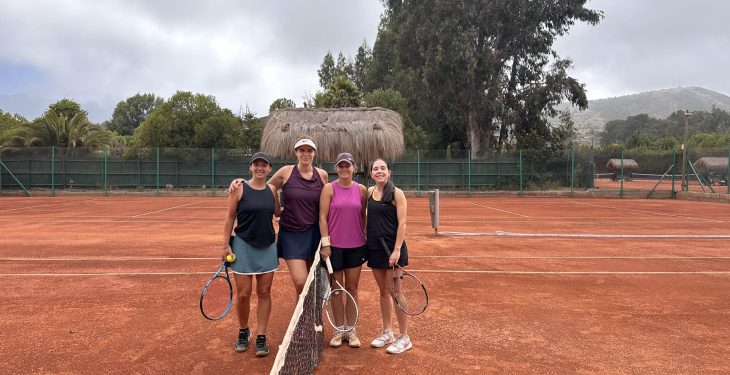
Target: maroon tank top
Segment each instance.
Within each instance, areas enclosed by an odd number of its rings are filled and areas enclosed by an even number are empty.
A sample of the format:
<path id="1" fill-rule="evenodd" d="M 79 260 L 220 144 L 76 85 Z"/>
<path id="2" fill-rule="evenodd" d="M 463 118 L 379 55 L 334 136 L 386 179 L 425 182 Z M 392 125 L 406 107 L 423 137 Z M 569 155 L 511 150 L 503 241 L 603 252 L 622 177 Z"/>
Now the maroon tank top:
<path id="1" fill-rule="evenodd" d="M 282 228 L 292 232 L 303 232 L 319 221 L 319 204 L 321 191 L 324 184 L 316 168 L 313 168 L 313 175 L 311 179 L 305 179 L 299 171 L 297 166 L 295 165 L 289 178 L 282 188 L 281 195 L 282 212 L 279 223 Z"/>

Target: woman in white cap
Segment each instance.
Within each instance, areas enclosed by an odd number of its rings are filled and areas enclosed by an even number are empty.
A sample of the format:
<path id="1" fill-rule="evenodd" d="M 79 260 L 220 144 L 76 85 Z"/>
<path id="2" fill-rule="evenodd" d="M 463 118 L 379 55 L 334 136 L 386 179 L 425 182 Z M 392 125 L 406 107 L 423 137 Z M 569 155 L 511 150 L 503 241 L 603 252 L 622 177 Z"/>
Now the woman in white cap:
<path id="1" fill-rule="evenodd" d="M 314 141 L 308 138 L 301 138 L 294 145 L 294 151 L 298 161 L 296 165 L 282 166 L 267 182 L 281 191 L 280 195 L 282 211 L 279 223 L 279 229 L 277 247 L 279 257 L 285 260 L 298 297 L 301 294 L 316 251 L 320 242 L 319 221 L 319 208 L 320 194 L 328 179 L 327 171 L 313 166 L 316 149 Z M 235 190 L 240 181 L 236 180 L 231 185 L 231 189 Z"/>
<path id="2" fill-rule="evenodd" d="M 252 177 L 248 182 L 242 182 L 243 188 L 230 193 L 228 199 L 228 209 L 223 231 L 223 258 L 232 253 L 236 256 L 235 261 L 229 265 L 234 274 L 236 289 L 236 309 L 239 322 L 239 337 L 234 349 L 239 352 L 247 351 L 249 345 L 250 331 L 248 324 L 253 278 L 256 277 L 257 315 L 256 357 L 266 356 L 269 352 L 265 334 L 271 310 L 271 288 L 275 270 L 278 268 L 278 262 L 273 221 L 273 215 L 280 215 L 280 209 L 276 196 L 276 187 L 266 183 L 266 177 L 271 171 L 271 158 L 263 152 L 257 152 L 251 158 L 249 167 Z"/>
<path id="3" fill-rule="evenodd" d="M 367 203 L 367 187 L 352 180 L 356 168 L 352 155 L 348 153 L 342 153 L 337 156 L 335 164 L 338 179 L 325 185 L 322 191 L 320 200 L 319 228 L 322 238 L 322 246 L 320 251 L 322 258 L 330 258 L 334 272 L 334 276 L 358 302 L 358 286 L 360 278 L 362 265 L 366 260 L 365 218 Z M 342 345 L 343 340 L 347 340 L 349 346 L 355 348 L 360 347 L 360 342 L 354 330 L 346 333 L 336 332 L 329 344 L 333 347 L 338 347 Z M 341 311 L 343 316 L 336 317 L 349 325 L 351 317 L 346 315 L 349 310 L 346 305 Z"/>

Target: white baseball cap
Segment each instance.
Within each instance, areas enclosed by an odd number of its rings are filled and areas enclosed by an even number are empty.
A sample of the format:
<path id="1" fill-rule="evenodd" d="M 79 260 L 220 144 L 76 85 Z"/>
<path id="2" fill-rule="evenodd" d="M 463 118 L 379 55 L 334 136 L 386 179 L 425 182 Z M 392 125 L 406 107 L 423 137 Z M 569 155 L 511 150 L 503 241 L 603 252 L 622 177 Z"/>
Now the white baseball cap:
<path id="1" fill-rule="evenodd" d="M 295 150 L 300 147 L 304 145 L 308 145 L 312 147 L 312 148 L 316 150 L 317 149 L 315 143 L 310 139 L 306 138 L 302 138 L 295 143 L 294 148 Z"/>

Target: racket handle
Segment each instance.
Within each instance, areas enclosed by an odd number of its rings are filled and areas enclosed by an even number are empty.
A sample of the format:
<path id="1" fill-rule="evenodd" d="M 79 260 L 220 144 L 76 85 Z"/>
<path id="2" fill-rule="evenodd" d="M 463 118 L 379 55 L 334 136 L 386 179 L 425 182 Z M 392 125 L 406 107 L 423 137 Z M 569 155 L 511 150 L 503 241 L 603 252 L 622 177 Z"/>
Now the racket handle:
<path id="1" fill-rule="evenodd" d="M 331 264 L 330 257 L 326 257 L 328 258 L 325 258 L 325 262 L 326 266 L 327 269 L 329 274 L 333 274 L 334 272 Z"/>

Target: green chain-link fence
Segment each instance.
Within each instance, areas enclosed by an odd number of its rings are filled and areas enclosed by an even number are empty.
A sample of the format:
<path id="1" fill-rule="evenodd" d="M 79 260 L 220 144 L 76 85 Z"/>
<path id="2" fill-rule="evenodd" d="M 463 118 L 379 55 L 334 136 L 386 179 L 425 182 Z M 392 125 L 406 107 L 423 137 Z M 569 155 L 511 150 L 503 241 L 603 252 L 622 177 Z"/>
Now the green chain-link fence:
<path id="1" fill-rule="evenodd" d="M 599 150 L 581 146 L 565 151 L 549 153 L 544 151 L 520 150 L 496 152 L 488 156 L 472 158 L 468 150 L 426 150 L 410 151 L 390 162 L 394 182 L 403 189 L 419 193 L 437 188 L 443 191 L 456 191 L 468 194 L 490 191 L 510 191 L 522 193 L 549 191 L 604 191 L 604 195 L 672 197 L 680 190 L 730 194 L 727 184 L 729 149 L 690 149 L 685 167 L 687 179 L 682 183 L 682 151 L 653 151 L 610 149 Z M 158 194 L 173 190 L 202 191 L 214 195 L 227 187 L 233 178 L 248 176 L 248 159 L 253 151 L 233 149 L 181 149 L 159 148 L 138 149 L 128 148 L 95 149 L 79 148 L 69 149 L 57 148 L 0 148 L 0 194 L 23 191 L 55 194 L 59 191 L 92 190 L 107 193 L 111 191 L 153 191 Z M 356 181 L 367 183 L 367 165 L 360 164 Z M 336 178 L 332 163 L 326 160 L 317 165 L 329 171 L 331 180 Z M 274 162 L 273 171 L 294 160 L 279 160 Z"/>

